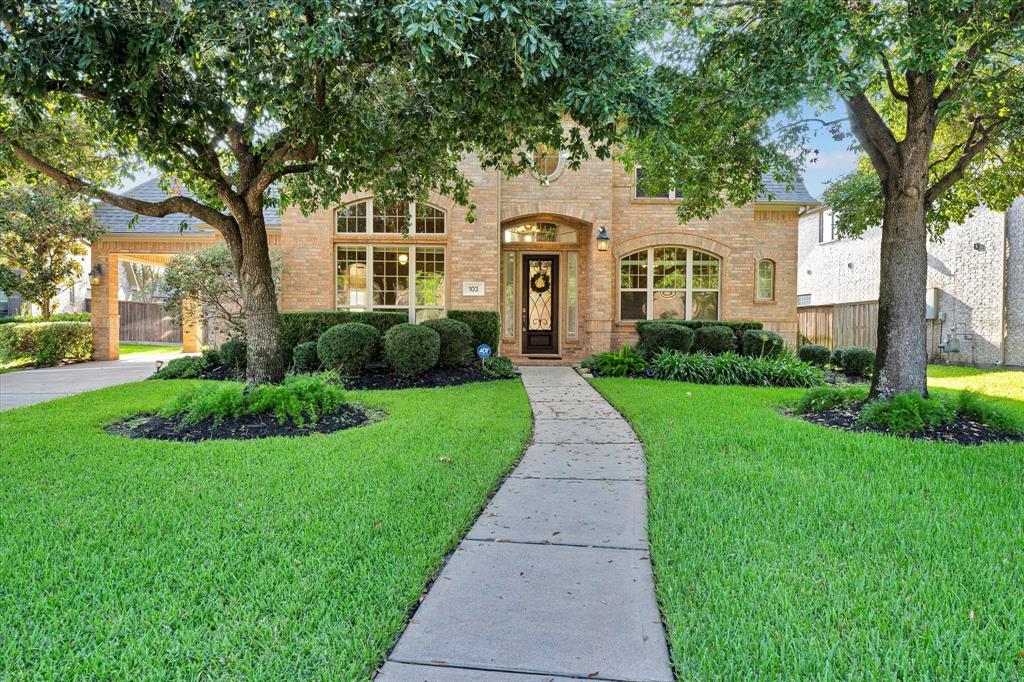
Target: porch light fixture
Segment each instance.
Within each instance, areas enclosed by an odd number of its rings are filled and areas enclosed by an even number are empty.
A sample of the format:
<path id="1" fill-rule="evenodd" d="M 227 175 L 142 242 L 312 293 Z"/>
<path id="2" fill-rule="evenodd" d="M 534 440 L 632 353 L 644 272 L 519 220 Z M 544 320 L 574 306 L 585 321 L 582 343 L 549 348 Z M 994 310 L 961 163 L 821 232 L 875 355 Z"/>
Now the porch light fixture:
<path id="1" fill-rule="evenodd" d="M 88 274 L 89 280 L 92 285 L 97 286 L 101 283 L 102 273 L 103 275 L 103 268 L 101 264 L 98 264 L 92 268 Z"/>
<path id="2" fill-rule="evenodd" d="M 603 225 L 599 227 L 600 228 L 596 237 L 598 250 L 602 252 L 608 251 L 610 239 L 605 226 Z"/>

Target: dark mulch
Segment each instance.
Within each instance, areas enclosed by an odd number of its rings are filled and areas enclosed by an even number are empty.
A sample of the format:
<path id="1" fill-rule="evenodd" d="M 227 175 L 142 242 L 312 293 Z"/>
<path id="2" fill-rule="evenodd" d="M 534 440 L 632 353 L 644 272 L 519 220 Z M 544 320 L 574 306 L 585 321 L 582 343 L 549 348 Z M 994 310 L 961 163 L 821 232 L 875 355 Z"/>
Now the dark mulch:
<path id="1" fill-rule="evenodd" d="M 183 415 L 166 418 L 153 415 L 140 415 L 111 425 L 107 430 L 111 434 L 135 438 L 141 438 L 187 442 L 195 442 L 220 439 L 242 440 L 280 436 L 304 436 L 330 433 L 359 426 L 373 421 L 371 416 L 356 406 L 344 405 L 336 412 L 321 416 L 317 423 L 299 427 L 289 422 L 281 425 L 273 414 L 250 415 L 235 419 L 227 418 L 217 425 L 212 418 L 190 425 L 182 425 Z"/>
<path id="2" fill-rule="evenodd" d="M 409 377 L 398 376 L 388 367 L 382 365 L 369 367 L 363 375 L 344 379 L 345 388 L 353 390 L 389 390 L 413 388 L 428 388 L 452 386 L 475 382 L 493 381 L 497 379 L 484 372 L 477 363 L 469 366 L 445 368 L 435 368 L 417 376 Z"/>
<path id="3" fill-rule="evenodd" d="M 990 443 L 1021 442 L 1024 438 L 1016 435 L 999 432 L 986 425 L 959 415 L 953 423 L 906 434 L 893 434 L 907 438 L 962 445 L 982 445 Z M 888 429 L 860 424 L 858 420 L 863 402 L 846 407 L 839 407 L 822 411 L 799 415 L 793 415 L 812 423 L 847 431 L 892 434 Z"/>

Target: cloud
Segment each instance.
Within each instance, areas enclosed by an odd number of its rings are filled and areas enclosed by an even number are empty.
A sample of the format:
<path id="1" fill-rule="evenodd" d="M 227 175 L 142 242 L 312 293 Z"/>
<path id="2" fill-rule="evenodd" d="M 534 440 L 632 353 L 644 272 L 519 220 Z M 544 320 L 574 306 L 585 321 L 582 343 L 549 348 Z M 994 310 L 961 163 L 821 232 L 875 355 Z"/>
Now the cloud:
<path id="1" fill-rule="evenodd" d="M 806 170 L 819 172 L 845 174 L 856 169 L 858 155 L 857 152 L 850 150 L 831 150 L 822 152 L 814 159 L 810 160 L 807 164 Z"/>

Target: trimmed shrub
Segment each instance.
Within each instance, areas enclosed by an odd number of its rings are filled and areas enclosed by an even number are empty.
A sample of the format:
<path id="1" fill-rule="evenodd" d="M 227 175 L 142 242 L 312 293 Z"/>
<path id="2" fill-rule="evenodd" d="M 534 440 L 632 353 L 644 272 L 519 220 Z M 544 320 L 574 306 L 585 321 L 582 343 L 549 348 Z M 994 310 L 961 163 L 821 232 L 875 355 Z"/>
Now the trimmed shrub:
<path id="1" fill-rule="evenodd" d="M 207 359 L 205 355 L 200 357 L 189 356 L 182 357 L 171 360 L 149 378 L 158 380 L 191 379 L 200 378 L 204 372 L 212 367 Z"/>
<path id="2" fill-rule="evenodd" d="M 49 322 L 90 322 L 90 312 L 81 312 L 79 313 L 56 313 L 52 314 Z M 36 323 L 44 322 L 42 316 L 20 315 L 15 316 L 0 317 L 0 325 L 5 324 Z"/>
<path id="3" fill-rule="evenodd" d="M 820 386 L 807 391 L 800 399 L 793 410 L 799 414 L 828 410 L 836 407 L 847 406 L 866 400 L 868 391 L 862 386 Z"/>
<path id="4" fill-rule="evenodd" d="M 219 351 L 215 349 L 208 349 L 202 352 L 202 357 L 206 362 L 209 367 L 218 367 L 222 365 Z"/>
<path id="5" fill-rule="evenodd" d="M 648 364 L 643 355 L 627 343 L 617 352 L 606 352 L 597 354 L 583 361 L 580 365 L 599 375 L 615 377 L 624 377 L 642 373 L 647 369 Z"/>
<path id="6" fill-rule="evenodd" d="M 0 326 L 0 362 L 6 362 L 20 358 L 31 358 L 37 365 L 48 366 L 56 365 L 66 361 L 82 361 L 91 359 L 93 349 L 91 324 L 87 322 L 72 322 L 13 323 Z"/>
<path id="7" fill-rule="evenodd" d="M 819 367 L 824 367 L 828 364 L 831 354 L 828 348 L 822 345 L 812 344 L 807 344 L 799 347 L 798 352 L 799 359 Z"/>
<path id="8" fill-rule="evenodd" d="M 1024 424 L 1019 423 L 999 408 L 975 394 L 964 390 L 958 397 L 958 411 L 961 416 L 986 425 L 998 432 L 1013 435 L 1024 435 Z"/>
<path id="9" fill-rule="evenodd" d="M 295 347 L 300 343 L 318 340 L 328 329 L 337 325 L 352 322 L 367 324 L 377 329 L 382 336 L 390 327 L 408 322 L 408 315 L 403 312 L 381 311 L 364 312 L 354 311 L 322 311 L 320 312 L 289 312 L 280 314 L 281 334 L 282 347 L 285 357 L 289 357 Z"/>
<path id="10" fill-rule="evenodd" d="M 943 400 L 926 398 L 916 393 L 904 393 L 896 396 L 890 400 L 880 400 L 867 403 L 862 410 L 858 421 L 862 424 L 886 429 L 898 434 L 904 434 L 921 431 L 926 428 L 952 423 L 956 417 L 956 408 Z"/>
<path id="11" fill-rule="evenodd" d="M 703 353 L 682 354 L 677 351 L 663 351 L 655 357 L 651 366 L 651 373 L 655 378 L 706 384 L 787 387 L 811 387 L 825 384 L 825 375 L 821 369 L 787 356 L 772 358 L 748 357 L 729 352 L 714 356 Z"/>
<path id="12" fill-rule="evenodd" d="M 640 337 L 640 341 L 637 347 L 647 356 L 651 356 L 661 350 L 676 350 L 682 353 L 688 353 L 693 345 L 695 333 L 693 329 L 689 327 L 662 321 L 651 321 L 650 323 L 637 327 Z"/>
<path id="13" fill-rule="evenodd" d="M 494 353 L 498 353 L 500 332 L 500 318 L 498 312 L 494 311 L 454 310 L 448 310 L 447 318 L 463 322 L 469 326 L 473 333 L 474 346 L 484 343 L 490 346 Z"/>
<path id="14" fill-rule="evenodd" d="M 224 342 L 219 349 L 221 364 L 226 367 L 236 370 L 241 370 L 245 368 L 247 363 L 247 346 L 244 340 L 237 338 L 233 338 Z"/>
<path id="15" fill-rule="evenodd" d="M 727 352 L 734 352 L 737 348 L 736 337 L 731 329 L 722 325 L 702 326 L 696 330 L 693 345 L 695 350 L 715 355 Z"/>
<path id="16" fill-rule="evenodd" d="M 316 344 L 318 358 L 326 368 L 335 370 L 346 376 L 353 376 L 361 374 L 369 363 L 373 362 L 379 355 L 381 336 L 380 332 L 373 326 L 358 322 L 349 322 L 333 326 L 325 331 Z"/>
<path id="17" fill-rule="evenodd" d="M 314 341 L 304 342 L 296 346 L 293 351 L 293 368 L 295 372 L 302 373 L 311 373 L 319 370 L 321 366 L 321 362 L 318 353 L 318 343 Z"/>
<path id="18" fill-rule="evenodd" d="M 483 371 L 488 375 L 492 377 L 504 379 L 511 379 L 517 377 L 518 373 L 513 364 L 508 358 L 501 356 L 492 356 L 483 363 Z"/>
<path id="19" fill-rule="evenodd" d="M 835 368 L 841 369 L 843 366 L 843 354 L 846 348 L 842 347 L 836 347 L 831 353 L 829 363 Z"/>
<path id="20" fill-rule="evenodd" d="M 466 365 L 470 362 L 474 339 L 473 330 L 465 323 L 457 320 L 445 318 L 424 321 L 421 325 L 432 329 L 439 334 L 441 344 L 438 365 L 442 367 L 453 367 Z"/>
<path id="21" fill-rule="evenodd" d="M 695 331 L 703 327 L 716 326 L 723 326 L 729 328 L 734 334 L 736 341 L 736 348 L 740 348 L 741 338 L 743 332 L 753 329 L 758 330 L 763 329 L 763 323 L 752 321 L 731 321 L 709 320 L 642 320 L 635 323 L 636 329 L 640 334 L 643 327 L 649 325 L 658 323 L 671 324 L 686 327 Z"/>
<path id="22" fill-rule="evenodd" d="M 742 333 L 740 346 L 743 355 L 754 357 L 777 357 L 785 346 L 783 338 L 778 333 L 762 330 L 747 330 Z"/>
<path id="23" fill-rule="evenodd" d="M 441 341 L 438 332 L 425 326 L 406 323 L 391 328 L 384 336 L 384 358 L 397 374 L 404 376 L 413 376 L 424 372 L 436 366 L 439 359 Z"/>
<path id="24" fill-rule="evenodd" d="M 875 352 L 867 348 L 859 347 L 836 348 L 833 353 L 832 364 L 842 368 L 847 374 L 857 377 L 868 377 L 873 371 L 875 360 Z"/>

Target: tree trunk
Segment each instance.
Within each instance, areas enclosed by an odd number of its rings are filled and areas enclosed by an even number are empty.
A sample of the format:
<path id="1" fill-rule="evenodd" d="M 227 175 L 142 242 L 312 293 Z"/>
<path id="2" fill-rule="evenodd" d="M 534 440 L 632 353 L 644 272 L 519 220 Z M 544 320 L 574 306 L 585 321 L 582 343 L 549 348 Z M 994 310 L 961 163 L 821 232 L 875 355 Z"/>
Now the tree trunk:
<path id="1" fill-rule="evenodd" d="M 286 373 L 280 338 L 280 322 L 265 223 L 261 206 L 245 215 L 234 215 L 239 227 L 240 244 L 228 243 L 234 259 L 244 307 L 247 350 L 246 383 L 251 384 L 280 383 Z"/>
<path id="2" fill-rule="evenodd" d="M 52 305 L 50 299 L 45 299 L 40 302 L 41 317 L 43 321 L 46 322 L 50 321 L 52 313 Z"/>
<path id="3" fill-rule="evenodd" d="M 925 294 L 927 282 L 927 232 L 923 192 L 916 190 L 919 185 L 910 178 L 905 182 L 898 176 L 884 186 L 885 204 L 882 228 L 877 355 L 870 397 L 888 399 L 899 393 L 913 392 L 927 396 L 926 376 L 927 364 L 925 316 Z"/>

